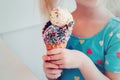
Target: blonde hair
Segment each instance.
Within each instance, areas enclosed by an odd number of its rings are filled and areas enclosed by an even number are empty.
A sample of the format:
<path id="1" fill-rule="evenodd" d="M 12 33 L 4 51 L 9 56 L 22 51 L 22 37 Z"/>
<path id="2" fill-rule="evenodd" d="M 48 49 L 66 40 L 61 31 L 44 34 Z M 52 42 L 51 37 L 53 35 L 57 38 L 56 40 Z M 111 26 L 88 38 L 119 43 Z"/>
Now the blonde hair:
<path id="1" fill-rule="evenodd" d="M 99 2 L 105 5 L 107 9 L 111 11 L 114 15 L 120 17 L 120 11 L 119 8 L 120 10 L 120 6 L 119 3 L 120 5 L 120 0 L 99 0 Z M 53 8 L 58 0 L 41 0 L 41 8 L 42 12 L 46 15 L 48 15 L 50 10 Z M 64 0 L 59 0 L 62 1 Z"/>
<path id="2" fill-rule="evenodd" d="M 57 0 L 40 0 L 40 9 L 42 16 L 44 16 L 43 20 L 44 18 L 43 23 L 44 23 L 49 20 L 49 17 L 51 9 L 54 8 L 55 4 L 56 4 Z"/>
<path id="3" fill-rule="evenodd" d="M 56 4 L 57 0 L 40 0 L 40 4 L 41 10 L 43 13 L 49 13 L 52 8 L 54 8 L 55 4 Z"/>

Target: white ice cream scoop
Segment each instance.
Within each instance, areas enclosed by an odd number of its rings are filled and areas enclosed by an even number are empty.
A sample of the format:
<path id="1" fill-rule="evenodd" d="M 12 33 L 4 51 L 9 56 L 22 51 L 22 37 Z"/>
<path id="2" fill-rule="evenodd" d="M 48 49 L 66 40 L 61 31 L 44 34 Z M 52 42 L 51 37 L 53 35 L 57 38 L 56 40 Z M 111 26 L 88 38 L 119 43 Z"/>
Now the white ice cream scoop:
<path id="1" fill-rule="evenodd" d="M 73 18 L 71 14 L 67 9 L 55 8 L 50 12 L 50 20 L 52 24 L 57 26 L 62 27 L 65 25 L 67 25 L 74 20 L 73 19 Z"/>

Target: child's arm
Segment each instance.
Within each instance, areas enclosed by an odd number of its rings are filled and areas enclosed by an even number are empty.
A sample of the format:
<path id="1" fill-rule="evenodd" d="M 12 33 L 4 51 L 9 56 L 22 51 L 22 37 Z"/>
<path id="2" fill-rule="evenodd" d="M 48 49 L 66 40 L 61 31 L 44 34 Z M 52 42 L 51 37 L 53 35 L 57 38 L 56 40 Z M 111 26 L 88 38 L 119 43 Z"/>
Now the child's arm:
<path id="1" fill-rule="evenodd" d="M 91 60 L 87 57 L 85 57 L 84 60 L 83 65 L 79 68 L 81 72 L 85 79 L 86 80 L 111 80 L 108 78 L 100 72 Z"/>
<path id="2" fill-rule="evenodd" d="M 84 58 L 84 60 L 85 62 L 84 61 L 82 67 L 79 68 L 85 79 L 85 80 L 120 80 L 120 73 L 111 73 L 111 72 L 106 71 L 106 76 L 103 75 L 96 67 L 90 59 L 86 57 L 86 58 Z M 107 76 L 107 77 L 106 77 Z"/>
<path id="3" fill-rule="evenodd" d="M 112 80 L 120 80 L 120 73 L 113 73 L 106 71 L 106 75 Z"/>

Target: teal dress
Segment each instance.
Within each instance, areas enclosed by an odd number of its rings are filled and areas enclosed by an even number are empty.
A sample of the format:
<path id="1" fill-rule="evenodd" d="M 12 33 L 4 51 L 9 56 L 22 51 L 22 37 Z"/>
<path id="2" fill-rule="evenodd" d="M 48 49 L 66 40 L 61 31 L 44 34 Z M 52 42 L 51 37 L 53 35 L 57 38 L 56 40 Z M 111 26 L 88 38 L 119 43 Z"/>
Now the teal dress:
<path id="1" fill-rule="evenodd" d="M 119 19 L 115 17 L 113 18 L 111 18 L 105 26 L 100 32 L 93 36 L 88 38 L 82 38 L 72 35 L 71 36 L 68 42 L 67 47 L 69 49 L 74 50 L 78 50 L 82 52 L 90 58 L 94 63 L 99 70 L 100 71 L 104 74 L 106 70 L 107 71 L 115 73 L 120 73 L 120 19 Z M 82 74 L 79 69 L 75 68 L 73 69 L 63 69 L 63 72 L 61 76 L 58 80 L 85 80 Z M 92 72 L 91 73 L 92 75 Z"/>

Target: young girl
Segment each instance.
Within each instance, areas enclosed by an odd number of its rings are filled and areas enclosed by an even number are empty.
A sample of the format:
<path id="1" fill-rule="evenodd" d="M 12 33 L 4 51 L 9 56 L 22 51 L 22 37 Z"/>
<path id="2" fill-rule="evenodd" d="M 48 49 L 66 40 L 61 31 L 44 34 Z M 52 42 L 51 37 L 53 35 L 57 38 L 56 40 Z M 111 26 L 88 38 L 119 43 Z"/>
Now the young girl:
<path id="1" fill-rule="evenodd" d="M 67 45 L 67 49 L 60 49 L 62 48 L 54 49 L 52 50 L 47 52 L 47 53 L 48 54 L 43 56 L 44 64 L 44 70 L 48 79 L 51 80 L 98 80 L 120 80 L 120 20 L 117 18 L 111 13 L 110 13 L 102 3 L 101 0 L 75 0 L 76 2 L 77 7 L 76 9 L 72 14 L 74 18 L 75 22 L 74 29 L 73 27 L 73 32 L 70 39 L 69 40 Z M 50 4 L 52 7 L 53 3 L 52 0 L 44 0 L 49 9 L 50 9 Z M 47 61 L 51 60 L 50 61 L 50 62 Z M 110 1 L 112 0 L 108 0 Z M 118 1 L 120 0 L 116 0 Z"/>

